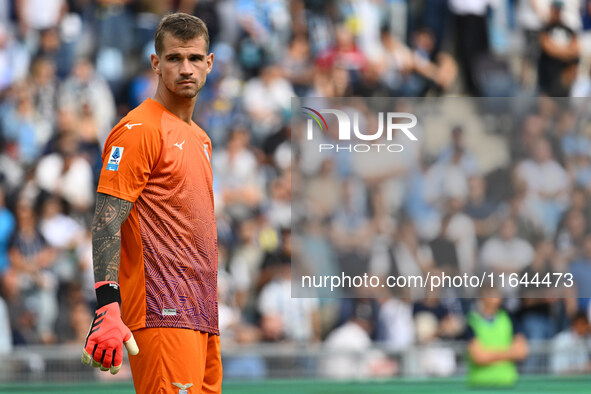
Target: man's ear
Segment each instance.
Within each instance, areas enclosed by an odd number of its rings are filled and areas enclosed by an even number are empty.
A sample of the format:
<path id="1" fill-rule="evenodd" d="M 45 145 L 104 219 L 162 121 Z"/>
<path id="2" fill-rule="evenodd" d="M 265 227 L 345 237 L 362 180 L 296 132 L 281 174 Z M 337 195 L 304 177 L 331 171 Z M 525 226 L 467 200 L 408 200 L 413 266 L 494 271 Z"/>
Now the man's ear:
<path id="1" fill-rule="evenodd" d="M 160 61 L 158 55 L 154 54 L 151 54 L 151 64 L 152 68 L 156 74 L 160 76 L 161 74 L 160 65 Z"/>
<path id="2" fill-rule="evenodd" d="M 211 71 L 213 66 L 214 59 L 214 57 L 213 53 L 210 53 L 207 57 L 207 73 L 208 75 Z"/>

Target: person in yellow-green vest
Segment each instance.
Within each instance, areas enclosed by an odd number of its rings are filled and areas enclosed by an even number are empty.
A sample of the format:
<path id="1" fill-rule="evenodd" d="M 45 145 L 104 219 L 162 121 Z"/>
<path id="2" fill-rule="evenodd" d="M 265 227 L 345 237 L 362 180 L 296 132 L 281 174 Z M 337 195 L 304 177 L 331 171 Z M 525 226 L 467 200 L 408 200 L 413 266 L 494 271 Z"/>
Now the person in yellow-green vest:
<path id="1" fill-rule="evenodd" d="M 518 377 L 516 362 L 523 360 L 528 354 L 528 345 L 525 337 L 508 313 L 501 308 L 502 300 L 495 289 L 487 289 L 482 298 L 478 300 L 476 309 L 469 313 L 467 319 L 467 332 L 469 360 L 468 375 L 468 385 L 478 387 L 506 387 L 514 385 L 517 381 Z"/>

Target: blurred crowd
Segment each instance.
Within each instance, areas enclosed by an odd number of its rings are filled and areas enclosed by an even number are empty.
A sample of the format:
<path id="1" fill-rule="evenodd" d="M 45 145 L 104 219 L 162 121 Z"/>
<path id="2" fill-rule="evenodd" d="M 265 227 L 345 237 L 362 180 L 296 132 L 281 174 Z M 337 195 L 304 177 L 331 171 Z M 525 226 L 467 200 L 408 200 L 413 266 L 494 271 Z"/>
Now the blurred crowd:
<path id="1" fill-rule="evenodd" d="M 494 275 L 498 295 L 504 299 L 503 308 L 513 317 L 515 332 L 522 333 L 532 344 L 549 344 L 567 335 L 569 339 L 562 342 L 563 349 L 535 348 L 537 353 L 522 364 L 526 372 L 589 372 L 587 336 L 590 334 L 591 292 L 586 283 L 591 273 L 591 232 L 589 226 L 591 184 L 584 174 L 591 169 L 591 115 L 588 99 L 532 96 L 525 99 L 470 99 L 447 97 L 435 101 L 408 98 L 389 100 L 386 107 L 415 114 L 420 122 L 412 130 L 419 141 L 410 141 L 401 134 L 389 141 L 384 138 L 374 142 L 384 145 L 394 142 L 404 146 L 403 152 L 392 154 L 384 150 L 365 153 L 333 150 L 318 152 L 318 143 L 347 146 L 336 139 L 338 126 L 330 123 L 320 142 L 306 142 L 304 124 L 293 126 L 298 171 L 293 171 L 293 207 L 294 242 L 292 273 L 299 272 L 293 286 L 309 287 L 296 291 L 297 296 L 314 294 L 322 298 L 315 309 L 323 320 L 329 310 L 333 329 L 326 339 L 338 334 L 345 323 L 356 322 L 357 334 L 348 333 L 338 342 L 338 348 L 360 350 L 356 346 L 365 339 L 379 342 L 385 349 L 403 352 L 418 344 L 431 350 L 414 356 L 423 374 L 446 375 L 458 370 L 453 351 L 444 344 L 465 339 L 468 313 L 478 307 L 481 295 L 477 285 L 438 286 L 434 290 L 410 284 L 391 288 L 377 285 L 331 285 L 333 279 L 367 274 L 380 278 L 384 285 L 388 277 Z M 369 110 L 372 100 L 325 101 L 323 108 L 354 108 L 366 130 L 375 130 L 375 110 Z M 342 365 L 334 371 L 334 377 L 361 372 L 353 358 L 348 369 Z M 326 285 L 309 284 L 301 276 L 329 277 Z M 520 279 L 511 286 L 496 279 L 502 274 Z M 576 367 L 566 361 L 577 347 L 584 356 L 576 358 Z M 556 280 L 557 275 L 572 274 L 572 285 Z M 574 320 L 579 329 L 575 336 L 570 326 Z M 334 298 L 352 296 L 357 298 L 338 301 Z"/>
<path id="2" fill-rule="evenodd" d="M 585 48 L 591 21 L 590 0 L 328 0 L 0 0 L 0 354 L 22 344 L 83 343 L 94 311 L 92 256 L 89 227 L 101 162 L 102 145 L 112 126 L 128 111 L 153 94 L 157 81 L 149 63 L 155 29 L 163 14 L 181 10 L 201 17 L 209 27 L 215 66 L 199 96 L 194 119 L 209 135 L 213 144 L 214 187 L 219 241 L 219 281 L 220 325 L 224 346 L 262 342 L 321 343 L 329 349 L 363 350 L 377 340 L 402 351 L 418 343 L 461 338 L 469 301 L 455 298 L 420 299 L 383 296 L 356 300 L 292 299 L 290 277 L 293 182 L 315 182 L 312 195 L 296 194 L 315 213 L 305 222 L 308 247 L 329 272 L 342 263 L 382 273 L 408 269 L 422 271 L 443 261 L 469 271 L 479 264 L 499 268 L 576 271 L 577 283 L 591 283 L 591 168 L 589 128 L 584 119 L 544 97 L 587 97 L 591 91 Z M 471 132 L 461 126 L 448 130 L 445 144 L 434 158 L 417 151 L 413 159 L 378 175 L 370 164 L 356 168 L 339 156 L 316 162 L 294 154 L 290 122 L 292 97 L 436 97 L 449 95 L 539 97 L 507 134 L 506 164 L 484 171 L 464 138 Z M 560 332 L 582 339 L 590 330 L 586 319 L 579 318 L 573 332 L 569 321 L 590 306 L 587 298 L 575 293 L 571 298 L 529 298 L 506 306 L 516 315 L 528 339 L 552 339 Z M 261 358 L 246 355 L 224 364 L 226 376 L 265 376 L 266 366 Z M 396 361 L 370 352 L 364 366 L 349 373 L 384 376 L 399 373 Z M 587 371 L 587 360 L 577 363 L 555 372 Z M 335 376 L 347 370 L 327 366 L 325 374 Z M 453 369 L 436 367 L 432 373 L 453 373 Z"/>

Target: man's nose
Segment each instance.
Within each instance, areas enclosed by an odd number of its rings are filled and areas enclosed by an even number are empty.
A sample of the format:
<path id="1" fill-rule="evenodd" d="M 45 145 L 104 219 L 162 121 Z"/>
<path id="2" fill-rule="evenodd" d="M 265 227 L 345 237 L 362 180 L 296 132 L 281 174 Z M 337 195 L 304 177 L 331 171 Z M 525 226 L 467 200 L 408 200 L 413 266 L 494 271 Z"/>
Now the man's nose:
<path id="1" fill-rule="evenodd" d="M 180 75 L 187 76 L 192 75 L 192 72 L 190 63 L 188 59 L 184 59 L 182 63 L 180 73 L 182 74 Z"/>

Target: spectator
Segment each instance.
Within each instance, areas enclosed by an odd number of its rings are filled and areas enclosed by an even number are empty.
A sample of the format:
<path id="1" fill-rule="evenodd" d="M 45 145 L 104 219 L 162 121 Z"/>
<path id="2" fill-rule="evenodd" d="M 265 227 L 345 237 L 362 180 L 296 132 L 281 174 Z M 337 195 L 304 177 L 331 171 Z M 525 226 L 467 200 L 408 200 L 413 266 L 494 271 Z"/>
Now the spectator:
<path id="1" fill-rule="evenodd" d="M 475 0 L 471 1 L 457 0 L 450 0 L 449 3 L 450 8 L 455 17 L 456 35 L 456 49 L 457 55 L 464 79 L 464 83 L 467 90 L 471 95 L 477 97 L 481 96 L 481 89 L 476 80 L 476 61 L 489 53 L 489 44 L 487 20 L 486 17 L 487 7 L 492 3 L 491 0 Z"/>
<path id="2" fill-rule="evenodd" d="M 568 97 L 569 95 L 571 86 L 575 78 L 580 55 L 579 41 L 575 32 L 565 24 L 562 18 L 562 10 L 565 3 L 561 0 L 553 0 L 549 18 L 540 35 L 541 54 L 538 64 L 538 85 L 542 93 L 551 97 Z"/>
<path id="3" fill-rule="evenodd" d="M 116 113 L 114 98 L 112 93 L 104 79 L 103 79 L 95 73 L 94 65 L 87 58 L 81 58 L 76 61 L 71 74 L 62 84 L 58 93 L 59 98 L 58 103 L 58 108 L 68 107 L 75 108 L 78 114 L 82 114 L 85 106 L 89 108 L 94 118 L 97 122 L 99 141 L 104 141 L 114 122 Z"/>
<path id="4" fill-rule="evenodd" d="M 561 257 L 567 261 L 571 261 L 580 255 L 581 250 L 587 229 L 587 225 L 586 218 L 583 212 L 579 210 L 572 209 L 565 214 L 564 227 L 557 232 L 556 243 L 557 250 Z"/>
<path id="5" fill-rule="evenodd" d="M 501 203 L 499 207 L 499 218 L 503 218 L 510 217 L 514 218 L 517 224 L 518 232 L 519 236 L 531 242 L 543 235 L 541 222 L 540 218 L 536 216 L 537 212 L 532 207 L 531 199 L 527 193 L 526 182 L 514 176 L 510 194 L 506 201 Z"/>
<path id="6" fill-rule="evenodd" d="M 579 312 L 572 318 L 570 328 L 558 334 L 552 341 L 551 360 L 551 371 L 556 374 L 585 374 L 591 372 L 591 364 L 589 358 L 589 352 L 587 340 L 589 333 L 589 322 L 585 312 Z"/>
<path id="7" fill-rule="evenodd" d="M 71 134 L 60 135 L 58 152 L 49 154 L 41 159 L 36 170 L 36 180 L 42 190 L 50 194 L 54 194 L 64 199 L 76 212 L 83 213 L 88 213 L 90 207 L 93 202 L 93 178 L 92 169 L 87 161 L 79 155 L 78 147 L 79 145 L 75 136 Z"/>
<path id="8" fill-rule="evenodd" d="M 31 88 L 36 112 L 44 119 L 53 126 L 55 125 L 58 82 L 56 75 L 56 66 L 54 61 L 46 57 L 38 57 L 33 62 L 31 69 Z"/>
<path id="9" fill-rule="evenodd" d="M 219 319 L 220 333 L 223 337 L 223 341 L 227 344 L 250 345 L 257 343 L 261 340 L 261 332 L 259 328 L 247 323 L 244 319 L 240 305 L 231 286 L 232 282 L 228 274 L 224 270 L 219 270 L 218 279 Z M 255 352 L 250 352 L 246 354 L 239 355 L 225 359 L 224 366 L 224 376 L 234 378 L 247 378 L 249 379 L 264 378 L 267 372 L 267 368 L 263 358 Z"/>
<path id="10" fill-rule="evenodd" d="M 263 195 L 262 184 L 263 180 L 257 171 L 258 165 L 256 158 L 250 147 L 250 134 L 247 129 L 236 127 L 231 133 L 225 149 L 214 154 L 212 166 L 214 173 L 218 179 L 218 185 L 220 201 L 232 217 L 241 218 L 246 217 L 247 211 L 261 203 Z"/>
<path id="11" fill-rule="evenodd" d="M 92 246 L 91 233 L 90 229 L 86 229 L 81 240 L 78 245 L 75 251 L 76 260 L 79 279 L 82 289 L 83 296 L 86 302 L 89 306 L 91 311 L 96 309 L 96 297 L 94 289 L 94 280 Z"/>
<path id="12" fill-rule="evenodd" d="M 591 278 L 591 234 L 587 234 L 584 238 L 582 246 L 582 253 L 574 258 L 569 267 L 568 270 L 572 275 L 575 287 L 576 294 L 576 298 L 578 302 L 578 310 L 587 310 L 590 303 L 591 295 L 591 289 L 589 285 Z"/>
<path id="13" fill-rule="evenodd" d="M 98 134 L 98 126 L 96 121 L 90 112 L 89 108 L 85 106 L 85 111 L 79 119 L 76 132 L 76 137 L 78 141 L 79 152 L 81 157 L 90 164 L 93 175 L 93 184 L 98 184 L 99 175 L 102 168 L 102 149 Z"/>
<path id="14" fill-rule="evenodd" d="M 437 271 L 435 272 L 444 272 L 455 275 L 461 272 L 458 255 L 458 251 L 454 242 L 448 235 L 448 231 L 451 215 L 447 215 L 442 219 L 441 230 L 439 234 L 436 238 L 429 242 L 429 245 L 432 251 Z M 473 272 L 473 266 L 469 271 Z"/>
<path id="15" fill-rule="evenodd" d="M 38 32 L 45 29 L 57 27 L 67 11 L 67 3 L 63 0 L 20 0 L 16 2 L 16 13 L 18 17 L 19 27 L 21 34 Z"/>
<path id="16" fill-rule="evenodd" d="M 398 92 L 403 81 L 404 76 L 409 74 L 412 70 L 413 64 L 413 53 L 401 40 L 390 33 L 387 29 L 383 29 L 381 33 L 381 42 L 383 49 L 381 58 L 375 64 L 378 70 L 381 82 L 385 84 L 391 92 Z"/>
<path id="17" fill-rule="evenodd" d="M 570 186 L 567 174 L 563 167 L 552 157 L 551 147 L 548 141 L 544 139 L 540 139 L 535 143 L 533 157 L 522 162 L 516 167 L 516 175 L 525 182 L 530 206 L 535 212 L 540 219 L 543 230 L 547 235 L 553 234 L 556 230 L 560 216 L 566 207 Z"/>
<path id="18" fill-rule="evenodd" d="M 444 52 L 435 52 L 435 38 L 432 32 L 427 28 L 422 28 L 414 31 L 411 50 L 413 55 L 412 68 L 412 72 L 404 83 L 401 92 L 403 96 L 424 96 L 432 89 L 439 93 L 447 91 L 455 80 L 457 75 L 457 67 L 456 63 L 450 55 Z"/>
<path id="19" fill-rule="evenodd" d="M 7 111 L 0 124 L 3 130 L 3 136 L 7 144 L 6 149 L 13 152 L 12 156 L 22 163 L 26 167 L 30 167 L 41 154 L 42 149 L 50 138 L 51 129 L 51 125 L 36 112 L 30 88 L 24 83 L 15 90 L 16 95 L 16 99 L 13 107 Z"/>
<path id="20" fill-rule="evenodd" d="M 68 308 L 69 314 L 68 318 L 69 328 L 69 333 L 62 340 L 64 343 L 79 344 L 84 342 L 88 333 L 88 328 L 93 320 L 88 305 L 82 302 L 77 302 Z"/>
<path id="21" fill-rule="evenodd" d="M 15 221 L 14 216 L 10 210 L 5 206 L 5 191 L 3 185 L 0 183 L 0 277 L 9 267 L 8 249 L 15 227 Z"/>
<path id="22" fill-rule="evenodd" d="M 362 70 L 367 66 L 368 60 L 361 50 L 356 44 L 354 34 L 347 26 L 341 25 L 336 28 L 335 35 L 335 43 L 333 47 L 326 51 L 319 54 L 316 60 L 316 64 L 319 68 L 330 71 L 334 68 L 338 68 L 346 71 L 354 82 L 358 81 Z"/>
<path id="23" fill-rule="evenodd" d="M 335 275 L 338 271 L 338 260 L 334 248 L 329 239 L 330 232 L 330 228 L 327 221 L 316 215 L 311 215 L 309 220 L 307 220 L 303 223 L 304 229 L 303 234 L 299 234 L 299 246 L 294 260 L 300 269 L 308 274 L 321 275 Z M 341 294 L 338 289 L 334 289 L 334 293 L 330 288 L 320 288 L 316 294 L 320 297 L 333 297 Z"/>
<path id="24" fill-rule="evenodd" d="M 291 224 L 291 183 L 288 175 L 284 175 L 271 181 L 270 190 L 268 194 L 270 198 L 267 204 L 265 204 L 265 215 L 268 219 L 271 226 L 275 228 L 288 228 Z"/>
<path id="25" fill-rule="evenodd" d="M 415 324 L 417 324 L 416 320 L 420 314 L 429 313 L 436 319 L 436 325 L 432 336 L 441 339 L 445 339 L 452 340 L 460 337 L 464 329 L 464 324 L 463 319 L 458 313 L 462 311 L 457 298 L 441 298 L 439 294 L 435 293 L 433 297 L 423 299 L 414 303 L 413 308 L 413 315 L 415 319 Z M 424 342 L 430 341 L 428 337 L 423 337 Z"/>
<path id="26" fill-rule="evenodd" d="M 366 272 L 367 257 L 370 251 L 368 243 L 372 234 L 371 225 L 367 211 L 366 200 L 367 197 L 365 188 L 363 184 L 355 179 L 350 178 L 341 184 L 342 192 L 341 191 L 342 199 L 335 213 L 331 219 L 331 238 L 338 256 L 337 260 L 340 264 L 340 268 L 347 272 L 352 272 L 359 273 Z"/>
<path id="27" fill-rule="evenodd" d="M 291 105 L 291 97 L 295 96 L 293 89 L 288 80 L 284 78 L 280 68 L 274 65 L 267 65 L 261 70 L 260 76 L 250 80 L 245 84 L 243 94 L 243 101 L 246 112 L 252 120 L 253 135 L 257 143 L 261 142 L 265 138 L 278 131 L 283 124 Z"/>
<path id="28" fill-rule="evenodd" d="M 84 295 L 82 291 L 82 286 L 78 283 L 72 283 L 65 286 L 61 289 L 63 296 L 60 301 L 60 306 L 59 317 L 56 326 L 56 331 L 60 342 L 67 343 L 77 343 L 84 342 L 88 331 L 88 327 L 92 321 L 92 314 L 87 304 L 84 299 Z M 86 324 L 86 330 L 83 328 Z"/>
<path id="29" fill-rule="evenodd" d="M 471 386 L 478 387 L 511 387 L 517 382 L 518 374 L 515 363 L 524 359 L 528 353 L 528 345 L 526 339 L 515 322 L 501 307 L 502 300 L 495 289 L 484 289 L 482 298 L 478 300 L 476 309 L 469 313 L 467 319 L 468 326 L 466 334 L 469 357 L 468 381 Z"/>
<path id="30" fill-rule="evenodd" d="M 358 46 L 370 63 L 375 62 L 381 52 L 380 31 L 386 19 L 384 17 L 387 12 L 385 3 L 363 0 L 351 2 L 349 7 L 342 7 L 341 11 L 345 26 L 351 27 L 351 31 L 355 33 L 355 39 Z M 357 23 L 360 19 L 364 23 Z"/>
<path id="31" fill-rule="evenodd" d="M 583 18 L 584 12 L 583 8 L 585 7 L 585 0 L 559 0 L 558 3 L 562 3 L 561 15 L 561 19 L 564 23 L 566 25 L 574 31 L 578 33 L 583 26 Z M 545 14 L 548 15 L 551 13 L 552 2 L 547 2 L 547 0 L 543 6 L 546 9 Z"/>
<path id="32" fill-rule="evenodd" d="M 525 336 L 530 343 L 542 346 L 555 335 L 558 329 L 557 323 L 560 319 L 560 315 L 563 311 L 564 301 L 552 298 L 557 295 L 543 285 L 531 286 L 521 287 L 521 303 L 518 314 L 522 329 Z M 543 239 L 535 244 L 535 255 L 532 264 L 525 270 L 524 277 L 533 282 L 538 281 L 542 282 L 553 274 L 563 272 L 565 268 L 561 258 L 557 255 L 555 245 L 551 239 Z M 528 373 L 538 373 L 546 367 L 548 360 L 547 355 L 536 353 L 531 354 L 524 362 L 523 370 Z"/>
<path id="33" fill-rule="evenodd" d="M 321 366 L 322 374 L 328 377 L 344 379 L 360 379 L 372 377 L 385 377 L 392 376 L 397 370 L 397 365 L 378 350 L 372 350 L 372 342 L 369 334 L 373 329 L 373 323 L 372 308 L 366 303 L 359 303 L 353 315 L 348 321 L 330 333 L 324 343 L 324 351 L 327 355 Z"/>
<path id="34" fill-rule="evenodd" d="M 591 94 L 591 68 L 588 73 L 578 74 L 573 82 L 570 93 L 570 97 L 576 98 L 571 102 L 576 105 L 582 100 L 581 98 L 589 97 Z"/>
<path id="35" fill-rule="evenodd" d="M 143 71 L 138 74 L 132 81 L 129 90 L 129 104 L 133 109 L 150 96 L 151 92 L 155 91 L 157 83 L 157 79 L 155 74 L 151 68 L 151 66 L 149 63 L 145 65 Z"/>
<path id="36" fill-rule="evenodd" d="M 534 147 L 537 141 L 549 132 L 549 122 L 537 113 L 528 113 L 524 118 L 522 122 L 518 125 L 518 129 L 511 141 L 511 155 L 514 160 L 521 159 L 533 156 Z"/>
<path id="37" fill-rule="evenodd" d="M 289 36 L 290 24 L 287 2 L 266 0 L 261 1 L 249 0 L 238 0 L 236 3 L 236 11 L 238 22 L 243 32 L 244 37 L 240 44 L 241 48 L 241 57 L 243 60 L 243 67 L 249 70 L 253 70 L 262 64 L 262 61 L 267 59 L 275 61 L 278 60 L 277 56 L 287 44 Z M 249 59 L 253 52 L 261 53 L 254 59 Z"/>
<path id="38" fill-rule="evenodd" d="M 25 46 L 15 39 L 11 30 L 9 29 L 7 24 L 0 23 L 0 91 L 10 87 L 14 84 L 25 79 L 30 60 L 30 56 Z"/>
<path id="39" fill-rule="evenodd" d="M 519 27 L 523 30 L 525 54 L 522 60 L 521 76 L 523 84 L 531 86 L 535 83 L 536 72 L 534 66 L 537 62 L 540 52 L 540 42 L 539 38 L 541 29 L 545 24 L 549 16 L 549 10 L 545 6 L 546 1 L 542 0 L 528 0 L 517 2 L 517 20 Z"/>
<path id="40" fill-rule="evenodd" d="M 324 219 L 332 217 L 341 201 L 343 189 L 339 178 L 335 173 L 335 160 L 331 158 L 327 158 L 323 160 L 319 170 L 308 180 L 306 200 L 309 205 L 308 209 L 314 212 L 312 216 L 320 219 Z"/>
<path id="41" fill-rule="evenodd" d="M 583 216 L 586 223 L 591 222 L 591 204 L 588 204 L 588 191 L 577 186 L 572 192 L 570 198 L 570 209 L 567 213 L 571 210 L 577 211 L 581 212 Z M 567 215 L 566 213 L 562 219 L 559 225 L 559 229 L 562 229 L 564 226 L 564 222 Z"/>
<path id="42" fill-rule="evenodd" d="M 74 59 L 73 48 L 62 40 L 63 35 L 60 37 L 60 31 L 64 31 L 64 29 L 59 29 L 56 27 L 51 27 L 41 31 L 39 35 L 39 47 L 35 55 L 36 58 L 47 58 L 55 65 L 56 71 L 56 75 L 61 79 L 65 78 L 70 73 Z"/>
<path id="43" fill-rule="evenodd" d="M 580 141 L 580 144 L 578 148 L 578 152 L 575 154 L 573 159 L 571 163 L 570 173 L 573 179 L 576 186 L 581 187 L 587 190 L 591 190 L 591 158 L 589 152 L 589 148 L 590 144 L 585 144 L 586 141 Z"/>
<path id="44" fill-rule="evenodd" d="M 2 296 L 2 292 L 0 292 L 0 355 L 4 356 L 11 353 L 12 349 L 12 336 L 10 324 L 10 320 L 7 306 Z"/>
<path id="45" fill-rule="evenodd" d="M 59 144 L 61 136 L 66 134 L 77 135 L 80 124 L 80 117 L 76 112 L 75 108 L 65 106 L 60 108 L 59 108 L 56 114 L 56 121 L 53 136 L 47 144 L 43 153 L 45 155 L 59 151 Z"/>
<path id="46" fill-rule="evenodd" d="M 3 283 L 3 297 L 6 302 L 9 316 L 7 320 L 10 324 L 10 328 L 12 335 L 12 343 L 16 346 L 30 344 L 39 344 L 39 336 L 36 329 L 36 316 L 34 311 L 30 302 L 26 302 L 21 292 L 21 286 L 19 274 L 13 269 L 8 269 L 1 278 Z"/>
<path id="47" fill-rule="evenodd" d="M 432 251 L 430 246 L 421 242 L 416 233 L 415 226 L 411 220 L 405 219 L 398 224 L 393 244 L 385 253 L 378 250 L 374 249 L 371 257 L 370 264 L 372 274 L 385 278 L 390 275 L 397 276 L 421 276 L 423 273 L 433 269 L 434 264 Z M 417 287 L 409 287 L 404 289 L 392 289 L 399 296 L 408 296 L 412 299 L 417 299 L 425 296 L 424 289 Z"/>
<path id="48" fill-rule="evenodd" d="M 507 217 L 501 224 L 498 236 L 493 237 L 486 241 L 482 247 L 480 258 L 483 270 L 493 270 L 498 273 L 520 273 L 532 263 L 534 256 L 534 250 L 531 244 L 517 235 L 517 226 L 515 220 L 511 217 Z M 504 295 L 510 295 L 509 293 L 516 289 L 511 289 L 507 287 L 502 288 L 508 292 Z"/>
<path id="49" fill-rule="evenodd" d="M 452 141 L 450 145 L 440 153 L 439 158 L 433 166 L 427 171 L 426 188 L 425 192 L 431 201 L 440 201 L 439 206 L 440 210 L 444 208 L 440 203 L 447 198 L 452 198 L 465 199 L 468 194 L 468 178 L 479 173 L 478 164 L 474 156 L 465 146 L 462 127 L 457 126 L 452 129 Z"/>
<path id="50" fill-rule="evenodd" d="M 456 250 L 458 261 L 458 266 L 459 272 L 473 273 L 476 267 L 477 244 L 474 223 L 470 217 L 463 212 L 465 201 L 463 198 L 448 198 L 447 209 L 448 213 L 446 218 L 444 218 L 441 231 L 443 236 L 454 244 Z"/>
<path id="51" fill-rule="evenodd" d="M 259 245 L 258 238 L 260 229 L 255 217 L 244 219 L 237 224 L 236 244 L 233 249 L 233 253 L 229 258 L 229 265 L 228 270 L 238 306 L 243 309 L 247 307 L 252 298 L 258 282 L 264 255 Z"/>
<path id="52" fill-rule="evenodd" d="M 5 190 L 6 193 L 11 194 L 15 192 L 20 187 L 25 176 L 24 166 L 22 162 L 18 161 L 15 152 L 10 152 L 5 149 L 6 145 L 0 132 L 0 183 Z"/>
<path id="53" fill-rule="evenodd" d="M 114 59 L 118 60 L 122 54 L 130 51 L 135 43 L 140 48 L 144 43 L 143 42 L 137 43 L 133 40 L 134 35 L 133 26 L 134 28 L 133 17 L 130 12 L 130 0 L 121 0 L 114 2 L 107 0 L 98 0 L 96 5 L 97 9 L 96 26 L 96 36 L 98 40 L 97 50 L 99 59 L 97 60 L 100 64 L 100 57 L 105 55 L 108 51 L 116 51 L 111 53 L 117 54 Z"/>
<path id="54" fill-rule="evenodd" d="M 61 282 L 72 282 L 76 280 L 78 272 L 75 260 L 75 252 L 78 247 L 83 241 L 85 235 L 83 227 L 75 220 L 70 216 L 66 215 L 63 207 L 65 204 L 60 198 L 50 195 L 42 203 L 39 224 L 40 233 L 47 242 L 49 246 L 55 250 L 56 256 L 53 270 L 56 274 Z"/>
<path id="55" fill-rule="evenodd" d="M 589 139 L 584 133 L 580 133 L 578 129 L 576 110 L 576 105 L 572 108 L 566 109 L 559 114 L 555 127 L 555 131 L 551 137 L 555 155 L 560 162 L 563 163 L 567 170 L 573 165 L 577 155 L 584 153 L 586 154 L 591 143 Z"/>
<path id="56" fill-rule="evenodd" d="M 428 179 L 428 168 L 426 163 L 421 163 L 421 167 L 409 173 L 405 187 L 404 208 L 404 212 L 407 213 L 416 225 L 418 234 L 425 239 L 433 239 L 440 233 L 441 215 L 437 207 L 438 201 L 432 199 L 430 193 L 431 186 L 427 185 Z"/>
<path id="57" fill-rule="evenodd" d="M 468 181 L 468 196 L 464 211 L 472 220 L 474 223 L 475 230 L 479 245 L 482 245 L 485 239 L 491 236 L 498 227 L 500 218 L 498 214 L 497 205 L 488 197 L 486 181 L 482 176 L 471 176 Z"/>
<path id="58" fill-rule="evenodd" d="M 456 364 L 453 351 L 449 348 L 441 345 L 439 338 L 439 331 L 441 326 L 434 314 L 428 311 L 422 311 L 415 314 L 414 318 L 417 335 L 417 340 L 419 347 L 411 357 L 416 359 L 417 366 L 423 376 L 449 376 L 455 372 Z"/>
<path id="59" fill-rule="evenodd" d="M 291 291 L 290 261 L 283 259 L 276 262 L 274 278 L 262 288 L 258 301 L 258 311 L 261 316 L 260 326 L 264 340 L 275 342 L 282 341 L 297 343 L 307 343 L 317 341 L 319 337 L 318 302 L 315 298 L 291 298 Z"/>
<path id="60" fill-rule="evenodd" d="M 292 85 L 294 90 L 294 94 L 300 97 L 305 96 L 313 80 L 314 72 L 308 39 L 305 35 L 301 34 L 293 37 L 291 41 L 285 57 L 281 62 L 281 66 L 285 76 Z"/>
<path id="61" fill-rule="evenodd" d="M 0 25 L 5 26 L 9 26 L 10 20 L 10 12 L 11 10 L 9 0 L 1 0 L 0 3 Z"/>
<path id="62" fill-rule="evenodd" d="M 390 298 L 381 302 L 377 318 L 376 337 L 377 341 L 384 344 L 384 347 L 393 351 L 403 351 L 408 349 L 415 343 L 415 327 L 414 323 L 411 303 L 404 299 Z"/>
<path id="63" fill-rule="evenodd" d="M 54 325 L 57 317 L 58 309 L 56 293 L 57 289 L 57 279 L 51 270 L 54 262 L 54 252 L 39 232 L 36 214 L 29 203 L 25 200 L 19 200 L 16 210 L 17 228 L 11 243 L 9 253 L 10 259 L 18 284 L 17 290 L 24 303 L 25 311 L 21 317 L 25 317 L 28 311 L 33 319 L 36 333 L 41 343 L 51 343 L 55 341 Z"/>
<path id="64" fill-rule="evenodd" d="M 451 131 L 451 143 L 440 152 L 438 158 L 437 163 L 444 164 L 454 164 L 459 167 L 466 177 L 478 175 L 480 173 L 478 160 L 472 151 L 466 147 L 465 136 L 465 132 L 463 126 L 454 126 Z"/>

